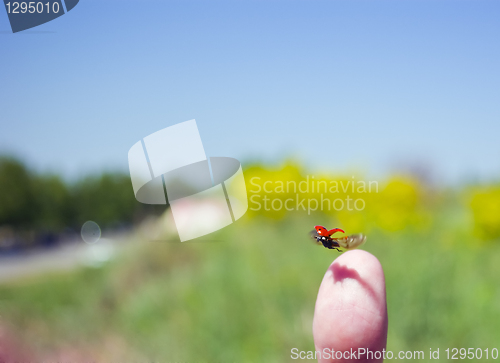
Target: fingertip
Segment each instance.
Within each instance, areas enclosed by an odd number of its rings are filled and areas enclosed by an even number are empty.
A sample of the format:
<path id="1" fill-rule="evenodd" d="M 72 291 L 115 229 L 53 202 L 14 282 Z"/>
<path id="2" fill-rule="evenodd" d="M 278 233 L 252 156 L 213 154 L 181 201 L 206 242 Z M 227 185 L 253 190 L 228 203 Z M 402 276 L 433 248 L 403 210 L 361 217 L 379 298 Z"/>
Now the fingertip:
<path id="1" fill-rule="evenodd" d="M 364 250 L 353 250 L 340 255 L 329 267 L 322 281 L 317 298 L 313 323 L 313 332 L 316 348 L 319 352 L 325 348 L 344 351 L 352 349 L 363 348 L 381 351 L 386 346 L 387 328 L 387 313 L 385 287 L 385 281 L 382 266 L 376 257 Z"/>
<path id="2" fill-rule="evenodd" d="M 385 298 L 385 279 L 382 266 L 378 259 L 375 256 L 368 252 L 363 250 L 352 250 L 344 253 L 332 262 L 329 268 L 331 271 L 334 282 L 344 282 L 348 283 L 356 281 L 359 283 L 368 282 L 370 283 L 370 287 L 379 295 L 383 295 L 378 298 Z"/>

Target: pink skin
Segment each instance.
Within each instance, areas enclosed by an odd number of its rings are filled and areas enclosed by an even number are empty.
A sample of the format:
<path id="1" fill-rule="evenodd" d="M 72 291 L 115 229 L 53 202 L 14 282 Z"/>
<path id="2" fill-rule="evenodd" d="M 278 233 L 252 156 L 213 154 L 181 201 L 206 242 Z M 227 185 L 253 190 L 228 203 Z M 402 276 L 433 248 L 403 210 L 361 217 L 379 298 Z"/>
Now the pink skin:
<path id="1" fill-rule="evenodd" d="M 358 351 L 358 348 L 364 348 L 374 352 L 383 350 L 386 346 L 388 319 L 387 314 L 385 282 L 382 266 L 376 257 L 363 250 L 354 250 L 343 253 L 329 267 L 320 286 L 316 303 L 313 324 L 313 333 L 316 350 L 323 352 L 324 348 L 333 349 L 337 351 Z M 382 362 L 383 359 L 375 359 L 370 356 L 364 355 L 360 356 L 356 355 L 356 359 L 319 359 L 319 362 Z"/>

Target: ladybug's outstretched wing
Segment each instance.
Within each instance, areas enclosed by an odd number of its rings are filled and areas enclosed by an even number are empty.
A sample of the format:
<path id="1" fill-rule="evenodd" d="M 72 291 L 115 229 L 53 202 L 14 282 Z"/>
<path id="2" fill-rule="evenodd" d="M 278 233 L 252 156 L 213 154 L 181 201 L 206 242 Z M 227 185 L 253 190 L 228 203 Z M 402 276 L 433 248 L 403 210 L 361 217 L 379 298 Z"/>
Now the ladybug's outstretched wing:
<path id="1" fill-rule="evenodd" d="M 326 235 L 330 236 L 337 232 L 340 232 L 345 233 L 344 230 L 343 230 L 339 228 L 335 228 L 330 230 L 326 233 L 329 233 Z"/>
<path id="2" fill-rule="evenodd" d="M 317 239 L 320 237 L 322 237 L 318 234 L 317 230 L 312 230 L 310 233 L 310 237 L 319 245 L 323 244 Z"/>
<path id="3" fill-rule="evenodd" d="M 363 234 L 354 234 L 352 235 L 340 238 L 333 238 L 341 247 L 347 250 L 351 250 L 356 248 L 362 245 L 366 240 L 366 236 Z"/>
<path id="4" fill-rule="evenodd" d="M 315 229 L 318 235 L 323 236 L 329 236 L 328 231 L 324 226 L 317 225 L 319 226 L 315 226 Z"/>

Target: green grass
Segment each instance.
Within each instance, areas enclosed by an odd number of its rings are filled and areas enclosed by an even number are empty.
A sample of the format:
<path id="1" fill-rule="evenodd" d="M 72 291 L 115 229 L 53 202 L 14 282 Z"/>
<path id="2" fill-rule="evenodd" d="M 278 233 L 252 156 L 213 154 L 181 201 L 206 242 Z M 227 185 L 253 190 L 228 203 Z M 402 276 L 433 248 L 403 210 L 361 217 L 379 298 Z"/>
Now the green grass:
<path id="1" fill-rule="evenodd" d="M 315 245 L 308 239 L 307 233 L 317 221 L 311 218 L 299 219 L 292 217 L 281 222 L 262 220 L 243 220 L 211 236 L 213 242 L 170 243 L 139 241 L 124 251 L 116 260 L 99 269 L 83 269 L 61 275 L 51 275 L 7 285 L 0 286 L 0 312 L 2 321 L 13 327 L 37 350 L 48 351 L 66 345 L 85 346 L 97 352 L 107 349 L 105 343 L 109 337 L 117 337 L 125 343 L 122 348 L 131 359 L 166 361 L 216 361 L 220 362 L 251 361 L 290 361 L 290 349 L 296 346 L 300 350 L 314 350 L 311 329 L 316 294 L 324 273 L 338 253 Z M 500 348 L 500 289 L 500 242 L 478 247 L 473 239 L 463 240 L 451 225 L 439 231 L 391 233 L 372 232 L 364 248 L 377 256 L 382 263 L 386 276 L 389 317 L 388 350 L 423 350 L 427 353 L 430 348 Z"/>

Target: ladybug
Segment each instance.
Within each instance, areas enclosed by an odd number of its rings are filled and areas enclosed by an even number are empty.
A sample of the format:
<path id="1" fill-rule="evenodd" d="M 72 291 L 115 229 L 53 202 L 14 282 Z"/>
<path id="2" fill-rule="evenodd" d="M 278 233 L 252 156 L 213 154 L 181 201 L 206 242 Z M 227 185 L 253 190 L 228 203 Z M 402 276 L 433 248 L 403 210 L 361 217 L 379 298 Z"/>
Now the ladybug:
<path id="1" fill-rule="evenodd" d="M 354 249 L 363 244 L 366 240 L 366 236 L 362 234 L 356 234 L 348 236 L 337 238 L 330 237 L 335 233 L 338 232 L 346 233 L 342 229 L 336 228 L 329 230 L 322 226 L 318 225 L 311 233 L 311 237 L 319 244 L 320 243 L 326 248 L 331 249 L 335 249 L 340 252 L 343 252 L 338 248 L 342 248 L 347 250 Z"/>
<path id="2" fill-rule="evenodd" d="M 322 243 L 325 248 L 331 249 L 335 249 L 340 252 L 341 252 L 339 248 L 340 246 L 338 242 L 331 237 L 334 233 L 339 232 L 346 233 L 342 229 L 336 228 L 328 230 L 323 226 L 317 225 L 319 226 L 315 226 L 315 231 L 311 232 L 312 236 L 318 243 Z"/>

